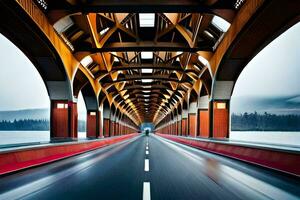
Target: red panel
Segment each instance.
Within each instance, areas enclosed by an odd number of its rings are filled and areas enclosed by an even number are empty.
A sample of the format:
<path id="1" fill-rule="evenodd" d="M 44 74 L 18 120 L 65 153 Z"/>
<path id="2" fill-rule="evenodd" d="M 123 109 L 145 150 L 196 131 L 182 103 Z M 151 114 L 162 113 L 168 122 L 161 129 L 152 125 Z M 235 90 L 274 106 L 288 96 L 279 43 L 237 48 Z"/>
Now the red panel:
<path id="1" fill-rule="evenodd" d="M 70 137 L 75 138 L 79 137 L 78 136 L 78 116 L 77 107 L 77 103 L 72 102 L 68 102 L 68 106 L 70 119 L 69 118 L 70 122 L 69 120 L 70 126 L 69 124 L 70 130 L 69 129 L 70 134 Z"/>
<path id="2" fill-rule="evenodd" d="M 182 119 L 182 134 L 183 136 L 187 136 L 187 119 Z"/>
<path id="3" fill-rule="evenodd" d="M 130 139 L 137 136 L 139 134 L 135 133 L 130 135 L 104 139 L 100 140 L 74 144 L 75 143 L 69 144 L 63 144 L 54 146 L 42 147 L 37 146 L 33 148 L 7 152 L 5 153 L 0 153 L 0 175 L 35 166 L 51 162 L 82 153 L 89 151 L 109 145 L 122 141 Z"/>
<path id="4" fill-rule="evenodd" d="M 96 128 L 97 130 L 97 119 L 96 115 L 90 115 L 90 113 L 87 113 L 87 137 L 96 137 L 97 135 L 96 130 L 97 132 Z"/>
<path id="5" fill-rule="evenodd" d="M 227 138 L 229 134 L 229 111 L 227 106 L 223 109 L 218 109 L 216 104 L 220 102 L 215 102 L 212 104 L 214 104 L 213 123 L 213 137 L 216 138 Z M 223 101 L 222 103 L 224 103 Z"/>
<path id="6" fill-rule="evenodd" d="M 182 135 L 182 122 L 180 119 L 178 122 L 178 135 Z"/>
<path id="7" fill-rule="evenodd" d="M 103 119 L 104 123 L 103 121 L 104 125 L 103 123 L 103 132 L 105 137 L 109 137 L 110 121 L 109 119 Z"/>
<path id="8" fill-rule="evenodd" d="M 197 115 L 195 114 L 191 114 L 190 112 L 189 117 L 189 133 L 191 137 L 196 137 L 196 133 L 197 121 Z"/>
<path id="9" fill-rule="evenodd" d="M 291 174 L 295 175 L 300 176 L 300 154 L 296 152 L 295 153 L 291 152 L 274 150 L 270 149 L 260 149 L 253 147 L 240 146 L 236 145 L 216 143 L 212 141 L 212 142 L 203 141 L 192 139 L 179 137 L 168 135 L 160 134 L 156 134 L 165 138 L 200 149 L 226 156 L 237 159 L 254 164 L 277 170 Z"/>
<path id="10" fill-rule="evenodd" d="M 98 112 L 99 116 L 98 118 L 100 119 L 98 120 L 99 126 L 99 138 L 102 138 L 103 136 L 103 131 L 101 119 L 102 115 L 101 117 L 101 112 L 100 111 Z"/>
<path id="11" fill-rule="evenodd" d="M 200 137 L 204 137 L 208 138 L 209 136 L 209 115 L 208 110 L 200 110 L 199 125 L 200 123 Z"/>
<path id="12" fill-rule="evenodd" d="M 57 108 L 57 102 L 53 102 L 51 107 L 51 137 L 68 137 L 68 110 L 64 108 L 63 109 Z M 68 103 L 66 102 L 59 102 L 60 103 Z"/>

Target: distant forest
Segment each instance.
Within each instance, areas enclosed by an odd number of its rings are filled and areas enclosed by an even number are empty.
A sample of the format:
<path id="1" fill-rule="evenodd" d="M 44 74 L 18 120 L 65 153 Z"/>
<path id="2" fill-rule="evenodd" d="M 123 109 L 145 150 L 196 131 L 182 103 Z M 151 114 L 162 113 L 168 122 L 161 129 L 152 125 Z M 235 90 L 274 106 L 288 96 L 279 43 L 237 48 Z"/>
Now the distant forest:
<path id="1" fill-rule="evenodd" d="M 234 131 L 300 131 L 300 115 L 280 115 L 270 114 L 266 112 L 263 114 L 258 114 L 257 112 L 249 113 L 245 112 L 244 114 L 231 114 L 231 130 Z M 46 131 L 50 129 L 50 124 L 49 120 L 39 120 L 26 119 L 22 120 L 7 121 L 7 120 L 0 121 L 0 130 L 29 130 Z M 85 132 L 86 128 L 86 125 L 85 121 L 79 120 L 78 123 L 78 132 Z"/>
<path id="2" fill-rule="evenodd" d="M 231 130 L 234 131 L 300 131 L 300 115 L 282 115 L 270 114 L 266 112 L 263 114 L 259 114 L 256 112 L 252 113 L 248 113 L 246 112 L 243 114 L 234 114 L 234 112 L 231 116 Z"/>
<path id="3" fill-rule="evenodd" d="M 30 130 L 41 131 L 45 131 L 50 130 L 50 124 L 49 120 L 39 120 L 25 119 L 23 120 L 18 120 L 10 121 L 4 120 L 0 121 L 0 130 L 8 130 L 13 131 L 17 130 L 24 131 Z M 86 128 L 85 121 L 78 120 L 78 131 L 81 132 L 85 132 Z"/>

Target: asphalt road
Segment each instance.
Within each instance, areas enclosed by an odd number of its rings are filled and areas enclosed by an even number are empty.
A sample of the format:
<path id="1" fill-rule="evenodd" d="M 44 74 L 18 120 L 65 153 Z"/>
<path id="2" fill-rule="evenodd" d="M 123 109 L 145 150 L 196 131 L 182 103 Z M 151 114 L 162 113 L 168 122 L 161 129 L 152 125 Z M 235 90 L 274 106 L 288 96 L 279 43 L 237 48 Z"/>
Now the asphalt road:
<path id="1" fill-rule="evenodd" d="M 300 179 L 238 161 L 202 151 L 166 140 L 152 135 L 138 137 L 124 142 L 49 164 L 9 175 L 0 177 L 0 199 L 15 199 L 42 200 L 47 199 L 51 200 L 68 199 L 125 199 L 132 200 L 161 199 L 165 200 L 170 199 L 190 200 L 197 199 L 227 199 L 231 200 L 238 199 L 276 199 L 280 200 L 291 199 L 300 199 Z"/>

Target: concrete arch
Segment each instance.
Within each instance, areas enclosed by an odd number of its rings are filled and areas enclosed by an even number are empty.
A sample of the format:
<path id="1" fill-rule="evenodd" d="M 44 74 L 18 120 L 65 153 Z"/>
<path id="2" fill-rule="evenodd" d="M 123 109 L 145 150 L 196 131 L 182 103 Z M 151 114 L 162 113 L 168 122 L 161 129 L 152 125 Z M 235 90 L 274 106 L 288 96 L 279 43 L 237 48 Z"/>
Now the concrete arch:
<path id="1" fill-rule="evenodd" d="M 300 4 L 294 1 L 288 1 L 284 3 L 280 1 L 267 1 L 261 6 L 265 9 L 258 9 L 253 15 L 253 20 L 250 20 L 241 30 L 237 36 L 229 46 L 216 69 L 213 84 L 212 98 L 217 99 L 230 99 L 234 85 L 239 76 L 242 71 L 251 60 L 265 47 L 280 35 L 294 25 L 300 21 Z M 277 16 L 274 16 L 273 13 L 281 13 Z M 270 24 L 267 27 L 266 24 Z"/>
<path id="2" fill-rule="evenodd" d="M 0 7 L 0 11 L 5 17 L 1 17 L 0 22 L 0 32 L 22 51 L 28 58 L 33 64 L 38 71 L 42 78 L 47 89 L 48 95 L 51 100 L 73 100 L 72 87 L 67 74 L 64 64 L 55 48 L 51 42 L 44 34 L 40 29 L 35 23 L 31 23 L 30 26 L 25 22 L 24 18 L 29 18 L 22 13 L 18 13 L 10 8 L 5 4 L 3 6 L 2 3 Z M 20 18 L 20 20 L 16 20 L 16 18 Z"/>

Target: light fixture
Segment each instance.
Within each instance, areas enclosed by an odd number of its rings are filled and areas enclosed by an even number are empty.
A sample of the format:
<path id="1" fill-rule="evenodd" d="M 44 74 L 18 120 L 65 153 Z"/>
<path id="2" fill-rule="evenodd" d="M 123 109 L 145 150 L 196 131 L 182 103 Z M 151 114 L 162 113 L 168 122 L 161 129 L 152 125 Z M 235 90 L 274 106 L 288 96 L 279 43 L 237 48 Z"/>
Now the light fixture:
<path id="1" fill-rule="evenodd" d="M 74 23 L 70 17 L 68 16 L 65 17 L 56 22 L 53 26 L 53 27 L 56 31 L 56 32 L 60 34 L 64 32 L 74 24 Z"/>
<path id="2" fill-rule="evenodd" d="M 154 13 L 140 13 L 139 16 L 140 27 L 154 27 L 154 23 L 155 15 Z"/>
<path id="3" fill-rule="evenodd" d="M 142 83 L 150 83 L 154 80 L 151 79 L 142 79 Z"/>
<path id="4" fill-rule="evenodd" d="M 200 62 L 206 66 L 209 64 L 208 60 L 203 57 L 199 55 L 198 58 Z"/>
<path id="5" fill-rule="evenodd" d="M 80 62 L 84 67 L 86 67 L 90 65 L 93 61 L 93 59 L 89 56 L 87 56 L 83 58 Z"/>
<path id="6" fill-rule="evenodd" d="M 148 85 L 146 86 L 142 86 L 143 88 L 147 88 L 147 89 L 152 87 L 150 86 L 152 85 Z"/>
<path id="7" fill-rule="evenodd" d="M 142 73 L 153 73 L 153 69 L 141 69 Z"/>
<path id="8" fill-rule="evenodd" d="M 152 91 L 149 90 L 145 90 L 142 92 L 146 93 L 150 93 Z"/>
<path id="9" fill-rule="evenodd" d="M 68 104 L 61 103 L 57 103 L 57 108 L 60 109 L 65 109 L 63 108 L 67 109 L 68 108 Z"/>
<path id="10" fill-rule="evenodd" d="M 149 93 L 148 95 L 142 95 L 145 97 L 150 97 Z"/>
<path id="11" fill-rule="evenodd" d="M 226 103 L 216 103 L 217 110 L 218 109 L 226 109 Z"/>
<path id="12" fill-rule="evenodd" d="M 153 57 L 153 52 L 141 52 L 141 58 L 144 59 L 152 59 Z"/>
<path id="13" fill-rule="evenodd" d="M 100 35 L 104 35 L 109 29 L 109 27 L 106 28 L 100 31 Z"/>
<path id="14" fill-rule="evenodd" d="M 90 112 L 91 117 L 92 116 L 96 116 L 96 112 Z"/>
<path id="15" fill-rule="evenodd" d="M 218 16 L 214 16 L 212 20 L 212 24 L 217 27 L 217 28 L 223 32 L 227 32 L 228 28 L 229 30 L 230 24 L 231 23 L 229 23 L 225 20 L 222 18 Z"/>

